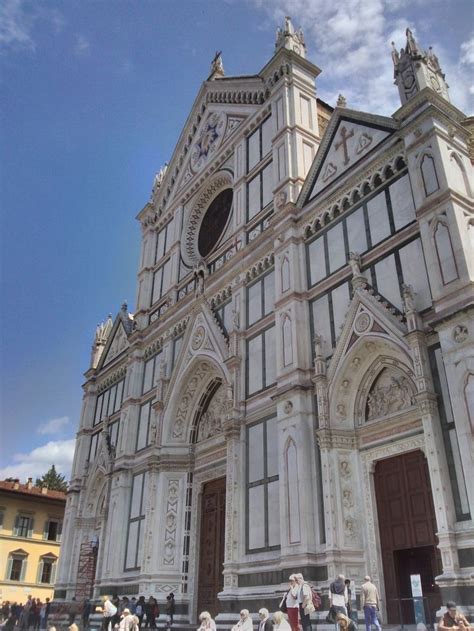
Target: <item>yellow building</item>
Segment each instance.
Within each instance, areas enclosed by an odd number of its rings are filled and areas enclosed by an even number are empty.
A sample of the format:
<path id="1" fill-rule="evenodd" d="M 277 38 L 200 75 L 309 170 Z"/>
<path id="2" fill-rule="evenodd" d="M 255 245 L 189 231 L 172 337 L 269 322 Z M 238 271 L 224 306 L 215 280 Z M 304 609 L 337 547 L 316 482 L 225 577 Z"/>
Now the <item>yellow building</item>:
<path id="1" fill-rule="evenodd" d="M 0 481 L 0 601 L 25 602 L 29 594 L 44 601 L 47 597 L 52 598 L 57 564 L 59 557 L 63 518 L 66 501 L 66 493 L 33 486 L 31 477 L 26 484 L 20 484 L 18 480 L 10 480 Z"/>

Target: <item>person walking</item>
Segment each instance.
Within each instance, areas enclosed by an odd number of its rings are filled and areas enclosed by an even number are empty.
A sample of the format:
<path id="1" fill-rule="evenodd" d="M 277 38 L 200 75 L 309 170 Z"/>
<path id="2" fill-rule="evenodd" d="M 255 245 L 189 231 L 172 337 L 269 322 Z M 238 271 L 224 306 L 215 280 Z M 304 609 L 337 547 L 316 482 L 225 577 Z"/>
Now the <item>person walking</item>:
<path id="1" fill-rule="evenodd" d="M 364 612 L 366 631 L 371 631 L 372 625 L 375 625 L 378 631 L 381 631 L 381 626 L 377 616 L 377 611 L 379 608 L 380 601 L 377 587 L 371 582 L 371 577 L 367 575 L 364 579 L 364 583 L 361 587 L 360 602 Z"/>
<path id="2" fill-rule="evenodd" d="M 259 611 L 259 617 L 260 621 L 259 626 L 259 631 L 272 631 L 273 627 L 270 617 L 268 609 L 262 607 Z"/>
<path id="3" fill-rule="evenodd" d="M 172 591 L 166 598 L 167 602 L 166 603 L 166 608 L 165 608 L 167 619 L 167 626 L 168 628 L 172 626 L 173 624 L 174 617 L 175 611 L 175 599 L 174 594 Z"/>
<path id="4" fill-rule="evenodd" d="M 273 619 L 274 625 L 273 627 L 274 631 L 292 631 L 292 628 L 289 623 L 286 619 L 284 614 L 282 611 L 278 611 L 273 614 Z"/>
<path id="5" fill-rule="evenodd" d="M 250 616 L 249 610 L 243 608 L 240 613 L 239 621 L 233 626 L 231 631 L 253 631 L 253 624 L 252 620 Z"/>
<path id="6" fill-rule="evenodd" d="M 329 596 L 330 606 L 335 614 L 342 613 L 347 616 L 347 610 L 348 594 L 344 575 L 340 574 L 330 585 L 329 590 Z"/>
<path id="7" fill-rule="evenodd" d="M 82 617 L 82 621 L 83 631 L 88 631 L 87 630 L 89 626 L 89 619 L 91 614 L 92 608 L 92 607 L 91 603 L 89 599 L 85 599 L 83 605 L 82 614 L 81 619 Z"/>
<path id="8" fill-rule="evenodd" d="M 310 616 L 315 610 L 312 599 L 312 594 L 310 585 L 305 581 L 302 574 L 298 572 L 295 577 L 298 587 L 298 597 L 299 611 L 302 629 L 304 631 L 311 631 L 311 620 Z"/>
<path id="9" fill-rule="evenodd" d="M 145 607 L 146 605 L 144 596 L 140 596 L 137 602 L 135 609 L 135 614 L 138 618 L 139 620 L 139 625 L 141 628 L 143 620 L 143 619 L 145 612 Z"/>
<path id="10" fill-rule="evenodd" d="M 108 596 L 103 596 L 103 614 L 102 631 L 113 631 L 113 620 L 117 613 L 117 607 L 113 604 Z"/>
<path id="11" fill-rule="evenodd" d="M 210 612 L 204 611 L 199 615 L 200 625 L 198 631 L 216 631 L 216 627 L 215 622 L 212 618 Z"/>
<path id="12" fill-rule="evenodd" d="M 280 611 L 287 614 L 289 623 L 292 631 L 299 631 L 299 609 L 298 594 L 299 588 L 296 579 L 296 575 L 292 574 L 289 578 L 289 589 L 283 597 L 279 605 Z"/>

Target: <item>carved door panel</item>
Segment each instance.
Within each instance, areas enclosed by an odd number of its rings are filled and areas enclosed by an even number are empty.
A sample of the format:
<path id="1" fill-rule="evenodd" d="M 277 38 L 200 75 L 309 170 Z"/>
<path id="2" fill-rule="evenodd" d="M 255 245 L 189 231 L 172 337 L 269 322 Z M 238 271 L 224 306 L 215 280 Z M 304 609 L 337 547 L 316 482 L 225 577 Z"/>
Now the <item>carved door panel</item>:
<path id="1" fill-rule="evenodd" d="M 225 530 L 225 513 L 226 479 L 222 478 L 205 484 L 202 495 L 199 558 L 198 591 L 198 615 L 203 611 L 209 611 L 214 618 L 219 611 L 219 606 L 217 595 L 223 588 L 223 573 Z"/>
<path id="2" fill-rule="evenodd" d="M 401 623 L 399 605 L 395 599 L 410 597 L 408 567 L 411 574 L 421 574 L 424 594 L 429 600 L 430 609 L 439 602 L 439 591 L 433 579 L 439 573 L 435 568 L 440 568 L 439 553 L 437 548 L 436 523 L 428 469 L 425 457 L 421 451 L 415 451 L 378 462 L 375 469 L 375 487 L 385 585 L 386 603 L 389 623 Z M 408 623 L 413 610 L 412 604 L 406 601 L 403 609 L 404 623 Z M 427 570 L 428 566 L 432 568 L 431 575 Z"/>

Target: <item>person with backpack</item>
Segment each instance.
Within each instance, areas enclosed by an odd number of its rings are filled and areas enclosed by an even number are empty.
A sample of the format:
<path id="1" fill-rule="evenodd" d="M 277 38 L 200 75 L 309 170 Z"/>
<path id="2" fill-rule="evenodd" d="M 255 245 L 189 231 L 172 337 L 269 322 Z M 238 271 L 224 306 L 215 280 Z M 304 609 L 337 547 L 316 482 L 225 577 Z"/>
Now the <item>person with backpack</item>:
<path id="1" fill-rule="evenodd" d="M 135 609 L 135 614 L 139 620 L 138 624 L 140 628 L 141 627 L 143 619 L 145 612 L 145 605 L 146 605 L 144 596 L 140 596 L 136 604 Z"/>
<path id="2" fill-rule="evenodd" d="M 304 581 L 304 576 L 300 573 L 295 575 L 295 577 L 298 587 L 297 595 L 299 607 L 300 618 L 303 631 L 312 631 L 310 615 L 315 611 L 315 607 L 313 603 L 313 596 L 311 587 L 308 582 Z"/>

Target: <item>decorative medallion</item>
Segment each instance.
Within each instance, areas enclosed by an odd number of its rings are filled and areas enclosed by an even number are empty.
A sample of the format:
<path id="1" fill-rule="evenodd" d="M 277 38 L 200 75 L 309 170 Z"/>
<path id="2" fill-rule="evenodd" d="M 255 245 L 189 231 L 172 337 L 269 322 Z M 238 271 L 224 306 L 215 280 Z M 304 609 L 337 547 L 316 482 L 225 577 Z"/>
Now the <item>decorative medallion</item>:
<path id="1" fill-rule="evenodd" d="M 370 315 L 366 312 L 361 312 L 357 317 L 354 324 L 354 330 L 359 334 L 366 332 L 370 328 L 371 324 L 371 319 Z"/>
<path id="2" fill-rule="evenodd" d="M 204 327 L 200 325 L 196 329 L 193 335 L 191 342 L 191 346 L 194 351 L 197 351 L 202 345 L 204 341 L 205 337 L 205 331 Z"/>
<path id="3" fill-rule="evenodd" d="M 283 406 L 283 409 L 286 415 L 291 413 L 293 409 L 293 405 L 291 401 L 289 399 L 287 402 L 286 400 Z"/>
<path id="4" fill-rule="evenodd" d="M 226 119 L 224 113 L 212 113 L 205 122 L 196 142 L 193 147 L 191 154 L 190 163 L 191 168 L 195 172 L 199 171 L 206 163 L 210 157 L 216 150 L 219 145 L 224 133 Z"/>

